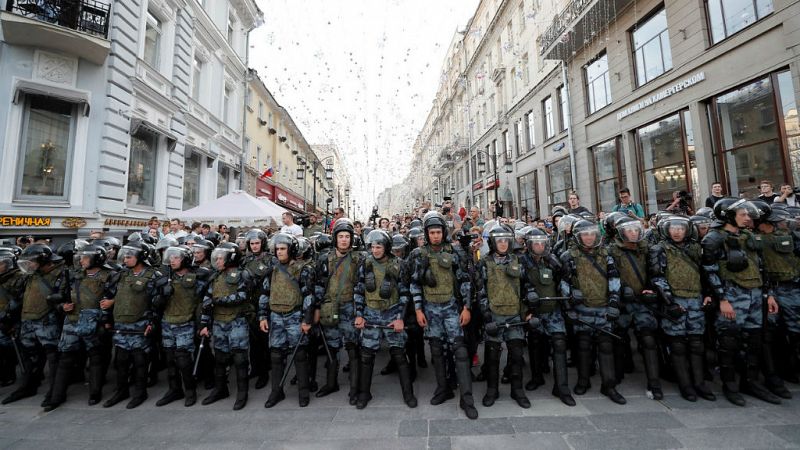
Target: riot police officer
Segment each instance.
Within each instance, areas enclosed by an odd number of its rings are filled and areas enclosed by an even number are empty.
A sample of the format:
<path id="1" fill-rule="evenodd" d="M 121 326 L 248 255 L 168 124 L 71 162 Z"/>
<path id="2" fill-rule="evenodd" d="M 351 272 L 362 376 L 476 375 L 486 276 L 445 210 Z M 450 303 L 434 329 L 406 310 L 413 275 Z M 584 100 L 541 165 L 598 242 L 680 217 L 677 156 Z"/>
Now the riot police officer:
<path id="1" fill-rule="evenodd" d="M 211 276 L 204 296 L 200 335 L 206 337 L 213 336 L 215 363 L 214 373 L 215 386 L 211 393 L 202 401 L 202 405 L 208 405 L 229 396 L 227 367 L 232 364 L 236 372 L 237 388 L 237 397 L 232 409 L 240 410 L 246 405 L 248 398 L 249 380 L 248 375 L 249 327 L 246 315 L 250 308 L 247 296 L 250 286 L 249 273 L 239 268 L 243 256 L 237 244 L 225 242 L 214 249 L 211 256 L 216 272 Z"/>
<path id="2" fill-rule="evenodd" d="M 126 408 L 131 409 L 137 407 L 146 400 L 148 361 L 147 353 L 151 350 L 151 345 L 149 335 L 152 330 L 152 323 L 155 317 L 153 303 L 158 301 L 168 283 L 167 279 L 157 270 L 150 266 L 150 249 L 143 242 L 130 242 L 120 249 L 119 258 L 126 268 L 120 273 L 113 297 L 107 297 L 100 301 L 100 308 L 113 311 L 114 333 L 113 340 L 116 356 L 116 392 L 102 406 L 110 407 L 131 396 Z M 133 385 L 132 396 L 129 390 L 129 378 L 131 366 L 133 367 Z"/>
<path id="3" fill-rule="evenodd" d="M 560 288 L 563 296 L 570 297 L 573 310 L 569 312 L 580 321 L 574 325 L 577 337 L 578 353 L 578 380 L 574 388 L 575 395 L 583 395 L 590 387 L 590 370 L 593 362 L 592 353 L 592 343 L 596 343 L 602 383 L 601 393 L 616 403 L 625 405 L 626 399 L 616 391 L 616 376 L 614 367 L 613 343 L 610 334 L 612 325 L 619 317 L 620 280 L 614 259 L 601 244 L 600 230 L 596 224 L 582 219 L 575 222 L 571 229 L 576 246 L 561 253 L 562 274 Z"/>
<path id="4" fill-rule="evenodd" d="M 245 235 L 246 244 L 248 252 L 244 259 L 242 267 L 248 272 L 251 279 L 251 288 L 248 294 L 248 301 L 252 304 L 253 311 L 257 311 L 263 280 L 273 260 L 267 248 L 267 234 L 260 229 L 251 229 Z M 250 346 L 251 378 L 256 376 L 255 389 L 261 389 L 268 383 L 269 379 L 268 349 L 267 342 L 260 330 L 256 315 L 252 313 L 252 319 L 250 323 Z"/>
<path id="5" fill-rule="evenodd" d="M 16 368 L 18 363 L 12 339 L 17 339 L 14 335 L 19 323 L 19 311 L 25 287 L 25 276 L 17 266 L 17 258 L 22 253 L 22 249 L 2 247 L 0 251 L 0 387 L 12 386 L 16 381 Z"/>
<path id="6" fill-rule="evenodd" d="M 408 285 L 404 283 L 401 262 L 392 252 L 392 240 L 386 231 L 373 229 L 367 236 L 365 242 L 371 253 L 358 268 L 358 282 L 354 291 L 356 311 L 355 328 L 362 330 L 361 357 L 359 368 L 359 389 L 356 407 L 363 410 L 372 398 L 371 385 L 375 357 L 383 340 L 388 343 L 390 355 L 397 369 L 404 400 L 408 407 L 413 408 L 417 407 L 417 400 L 414 394 L 409 365 L 405 352 L 404 312 L 409 301 Z"/>
<path id="7" fill-rule="evenodd" d="M 472 287 L 470 278 L 465 266 L 448 242 L 447 225 L 443 216 L 437 212 L 431 211 L 422 218 L 426 241 L 425 245 L 414 250 L 410 256 L 412 272 L 410 288 L 419 325 L 425 329 L 425 336 L 429 341 L 437 386 L 430 403 L 436 406 L 455 396 L 447 383 L 444 353 L 444 344 L 450 345 L 454 353 L 457 378 L 461 393 L 459 404 L 469 419 L 477 419 L 478 413 L 474 405 L 469 358 L 462 327 L 467 325 L 471 318 Z"/>

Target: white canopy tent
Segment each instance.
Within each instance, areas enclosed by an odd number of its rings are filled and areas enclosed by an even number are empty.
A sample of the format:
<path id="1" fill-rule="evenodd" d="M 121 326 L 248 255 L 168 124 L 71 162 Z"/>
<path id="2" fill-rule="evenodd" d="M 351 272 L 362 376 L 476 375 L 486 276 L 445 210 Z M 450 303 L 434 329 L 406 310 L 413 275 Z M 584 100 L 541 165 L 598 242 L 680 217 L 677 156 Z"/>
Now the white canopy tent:
<path id="1" fill-rule="evenodd" d="M 171 217 L 186 221 L 191 220 L 195 221 L 216 223 L 223 222 L 230 226 L 274 226 L 281 223 L 281 216 L 286 210 L 264 197 L 257 198 L 243 191 L 238 190 L 188 210 L 183 211 Z"/>

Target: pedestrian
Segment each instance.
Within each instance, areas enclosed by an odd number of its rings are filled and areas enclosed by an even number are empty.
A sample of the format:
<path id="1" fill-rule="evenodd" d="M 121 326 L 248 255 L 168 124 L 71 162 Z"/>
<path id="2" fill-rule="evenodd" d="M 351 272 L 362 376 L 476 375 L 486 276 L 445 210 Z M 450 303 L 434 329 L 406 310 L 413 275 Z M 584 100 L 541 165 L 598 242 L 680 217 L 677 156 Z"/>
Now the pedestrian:
<path id="1" fill-rule="evenodd" d="M 574 214 L 591 213 L 587 208 L 580 205 L 580 198 L 576 191 L 572 191 L 568 196 L 568 203 L 569 207 L 568 212 L 570 214 Z"/>
<path id="2" fill-rule="evenodd" d="M 759 187 L 760 191 L 760 195 L 758 195 L 757 199 L 763 201 L 769 205 L 773 203 L 776 198 L 780 197 L 778 193 L 773 192 L 773 185 L 771 181 L 767 180 L 762 180 Z"/>
<path id="3" fill-rule="evenodd" d="M 722 184 L 718 181 L 713 181 L 711 188 L 711 195 L 705 199 L 705 207 L 713 208 L 716 202 L 724 198 L 723 189 Z"/>
<path id="4" fill-rule="evenodd" d="M 633 201 L 629 188 L 623 188 L 619 190 L 619 203 L 616 204 L 613 209 L 614 212 L 621 212 L 631 217 L 642 219 L 644 218 L 644 209 L 640 204 Z"/>

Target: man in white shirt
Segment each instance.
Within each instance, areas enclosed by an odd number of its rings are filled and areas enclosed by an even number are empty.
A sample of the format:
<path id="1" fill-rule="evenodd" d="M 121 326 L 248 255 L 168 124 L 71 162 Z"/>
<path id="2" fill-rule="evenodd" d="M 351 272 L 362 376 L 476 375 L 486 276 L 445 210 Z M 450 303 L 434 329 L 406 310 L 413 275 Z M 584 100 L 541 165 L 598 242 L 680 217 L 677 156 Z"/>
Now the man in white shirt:
<path id="1" fill-rule="evenodd" d="M 287 233 L 299 237 L 303 236 L 303 231 L 302 227 L 294 223 L 293 213 L 287 211 L 282 214 L 283 225 L 280 231 L 282 233 Z"/>

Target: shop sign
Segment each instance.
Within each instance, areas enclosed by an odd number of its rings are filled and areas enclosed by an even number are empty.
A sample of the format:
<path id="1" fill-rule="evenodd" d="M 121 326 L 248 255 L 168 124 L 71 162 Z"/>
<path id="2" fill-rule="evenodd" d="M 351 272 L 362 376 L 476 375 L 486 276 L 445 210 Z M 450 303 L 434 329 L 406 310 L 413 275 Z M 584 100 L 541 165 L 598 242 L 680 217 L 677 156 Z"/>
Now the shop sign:
<path id="1" fill-rule="evenodd" d="M 705 80 L 705 76 L 704 72 L 699 72 L 691 76 L 676 84 L 666 88 L 640 101 L 617 113 L 617 120 L 619 121 L 628 116 L 663 100 L 681 91 Z"/>
<path id="2" fill-rule="evenodd" d="M 103 222 L 105 226 L 119 226 L 129 228 L 144 228 L 148 226 L 148 221 L 144 220 L 126 219 L 107 219 Z"/>
<path id="3" fill-rule="evenodd" d="M 19 216 L 0 216 L 0 226 L 5 227 L 47 227 L 51 226 L 51 217 Z"/>

